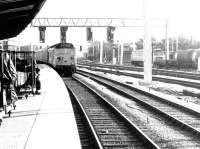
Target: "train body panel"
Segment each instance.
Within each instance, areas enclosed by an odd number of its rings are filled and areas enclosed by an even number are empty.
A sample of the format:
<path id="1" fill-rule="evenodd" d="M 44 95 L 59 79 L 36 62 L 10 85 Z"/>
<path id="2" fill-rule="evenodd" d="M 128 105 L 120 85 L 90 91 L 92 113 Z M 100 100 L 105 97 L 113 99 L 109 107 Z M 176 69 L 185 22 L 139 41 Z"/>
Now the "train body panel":
<path id="1" fill-rule="evenodd" d="M 37 52 L 36 57 L 36 58 L 38 62 L 42 62 L 50 65 L 54 67 L 60 74 L 69 75 L 73 74 L 76 70 L 76 56 L 75 49 L 73 45 L 69 43 L 59 43 L 43 50 Z"/>
<path id="2" fill-rule="evenodd" d="M 53 64 L 54 66 L 57 65 L 68 65 L 75 64 L 75 49 L 71 49 L 61 48 L 63 49 L 58 49 L 50 50 L 49 53 L 49 63 Z"/>
<path id="3" fill-rule="evenodd" d="M 200 57 L 200 49 L 189 49 L 187 50 L 181 50 L 177 52 L 177 57 L 176 62 L 177 60 L 177 64 L 179 67 L 188 68 L 194 68 L 196 69 L 198 61 L 198 57 Z"/>
<path id="4" fill-rule="evenodd" d="M 158 53 L 154 51 L 153 55 L 153 59 L 152 61 L 155 67 L 160 68 L 187 68 L 192 69 L 190 68 L 197 69 L 198 61 L 199 56 L 200 58 L 200 49 L 189 49 L 187 50 L 180 50 L 176 52 L 170 52 L 170 59 L 168 60 L 165 59 L 165 52 Z M 139 66 L 143 66 L 143 50 L 136 50 L 138 51 L 133 51 L 132 54 L 131 60 L 133 65 Z"/>
<path id="5" fill-rule="evenodd" d="M 36 60 L 40 63 L 41 62 L 48 63 L 48 52 L 47 51 L 49 50 L 45 49 L 43 49 L 37 52 L 36 53 Z"/>
<path id="6" fill-rule="evenodd" d="M 133 65 L 142 67 L 144 62 L 143 51 L 144 50 L 134 50 L 136 51 L 132 51 L 131 58 L 131 62 Z M 161 64 L 162 67 L 166 62 L 165 57 L 165 53 L 163 51 L 159 50 L 155 50 L 153 51 L 152 62 L 157 65 Z"/>
<path id="7" fill-rule="evenodd" d="M 194 61 L 194 58 L 193 58 L 195 54 L 192 49 L 188 49 L 190 50 L 182 50 L 177 52 L 177 60 L 180 64 L 181 63 L 185 62 L 190 63 Z"/>
<path id="8" fill-rule="evenodd" d="M 152 55 L 152 61 L 153 67 L 160 68 L 174 68 L 172 69 L 182 68 L 197 69 L 198 63 L 198 59 L 200 56 L 200 49 L 193 49 L 183 50 L 173 51 L 169 51 L 169 59 L 167 59 L 166 52 L 160 48 L 155 49 L 154 47 Z M 143 53 L 143 49 L 137 50 L 136 50 L 129 45 L 124 44 L 123 47 L 123 64 L 128 65 L 133 64 L 131 65 L 143 67 L 144 62 Z M 120 64 L 121 52 L 121 46 L 117 44 L 113 43 L 103 43 L 103 63 L 114 64 Z M 100 43 L 93 43 L 88 49 L 88 51 L 85 57 L 89 60 L 95 62 L 100 62 Z M 117 61 L 116 62 L 116 63 L 113 62 Z"/>
<path id="9" fill-rule="evenodd" d="M 134 50 L 136 51 L 132 51 L 131 56 L 131 63 L 135 66 L 137 66 L 142 67 L 144 62 L 143 57 L 143 50 Z"/>
<path id="10" fill-rule="evenodd" d="M 143 58 L 143 50 L 135 50 L 137 51 L 133 51 L 132 54 L 132 60 L 135 61 L 144 61 Z"/>

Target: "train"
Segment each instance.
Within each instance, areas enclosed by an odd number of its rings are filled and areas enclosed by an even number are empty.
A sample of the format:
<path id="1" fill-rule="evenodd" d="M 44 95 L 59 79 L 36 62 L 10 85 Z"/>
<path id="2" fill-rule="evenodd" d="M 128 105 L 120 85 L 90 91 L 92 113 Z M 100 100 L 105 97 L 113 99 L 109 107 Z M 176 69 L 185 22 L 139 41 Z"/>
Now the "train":
<path id="1" fill-rule="evenodd" d="M 70 75 L 71 75 L 76 72 L 76 53 L 74 45 L 71 43 L 58 43 L 56 44 L 51 46 L 44 49 L 42 49 L 36 52 L 36 62 L 39 64 L 46 64 L 54 68 L 60 75 L 65 75 L 63 76 Z"/>
<path id="2" fill-rule="evenodd" d="M 165 66 L 166 66 L 167 62 L 166 60 L 166 56 L 165 52 L 160 49 L 154 49 L 152 53 L 152 62 L 154 67 L 161 68 Z M 130 60 L 132 65 L 139 67 L 143 67 L 144 64 L 143 51 L 142 49 L 138 50 L 133 50 L 131 53 L 131 58 Z M 171 60 L 175 58 L 171 58 L 172 54 L 171 52 L 170 54 L 170 58 Z"/>
<path id="3" fill-rule="evenodd" d="M 186 50 L 179 50 L 175 52 L 170 52 L 169 58 L 167 61 L 166 57 L 166 53 L 164 51 L 160 51 L 159 54 L 154 51 L 153 54 L 152 63 L 153 61 L 153 67 L 160 68 L 165 68 L 170 69 L 168 68 L 183 69 L 197 69 L 198 65 L 198 60 L 200 57 L 200 49 L 190 49 Z M 141 50 L 139 51 L 133 51 L 132 54 L 131 59 L 131 63 L 136 66 L 143 66 L 143 51 Z"/>
<path id="4" fill-rule="evenodd" d="M 160 49 L 153 49 L 152 58 L 152 63 L 154 68 L 177 69 L 197 69 L 198 65 L 198 60 L 200 57 L 200 49 L 190 49 L 186 50 L 170 51 L 168 61 L 166 58 L 166 51 L 164 51 Z M 127 44 L 123 44 L 124 48 L 123 49 L 123 63 L 124 65 L 128 65 L 140 67 L 143 67 L 143 49 L 137 50 L 133 48 L 129 45 Z M 121 52 L 120 52 L 122 47 L 121 45 L 115 44 L 104 43 L 103 54 L 103 63 L 107 63 L 114 64 L 113 60 L 117 61 L 116 62 L 115 64 L 120 64 L 120 58 Z M 89 47 L 85 58 L 96 63 L 98 63 L 100 58 L 100 51 L 99 46 L 95 44 L 94 46 Z"/>
<path id="5" fill-rule="evenodd" d="M 190 49 L 186 50 L 181 50 L 177 52 L 176 51 L 175 59 L 177 63 L 177 66 L 183 68 L 181 67 L 186 68 L 193 68 L 197 69 L 198 65 L 198 60 L 200 57 L 200 49 Z"/>

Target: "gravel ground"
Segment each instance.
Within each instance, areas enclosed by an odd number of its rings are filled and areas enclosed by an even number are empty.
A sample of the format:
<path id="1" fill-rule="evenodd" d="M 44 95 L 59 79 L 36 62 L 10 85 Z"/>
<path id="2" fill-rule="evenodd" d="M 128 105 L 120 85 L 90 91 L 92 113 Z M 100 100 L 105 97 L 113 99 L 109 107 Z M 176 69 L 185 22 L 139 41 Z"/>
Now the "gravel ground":
<path id="1" fill-rule="evenodd" d="M 200 147 L 200 142 L 196 141 L 192 142 L 188 141 L 191 140 L 190 136 L 184 132 L 180 131 L 180 129 L 174 129 L 173 124 L 169 124 L 166 120 L 160 119 L 160 117 L 152 113 L 151 113 L 140 106 L 135 102 L 121 96 L 117 95 L 106 88 L 100 85 L 96 85 L 92 80 L 87 79 L 85 80 L 89 81 L 92 86 L 98 90 L 101 91 L 101 94 L 108 99 L 113 104 L 118 107 L 118 109 L 124 113 L 127 116 L 134 122 L 137 122 L 138 126 L 143 130 L 149 130 L 145 132 L 152 140 L 157 140 L 154 142 L 158 143 L 161 148 L 181 148 L 185 145 L 182 144 L 184 139 L 184 141 L 186 146 L 194 147 L 196 148 L 197 146 Z"/>
<path id="2" fill-rule="evenodd" d="M 193 102 L 191 103 L 199 104 L 200 106 L 200 99 L 198 97 L 190 96 L 185 95 L 184 91 L 186 90 L 192 93 L 193 92 L 197 92 L 197 89 L 190 88 L 181 86 L 182 85 L 177 85 L 164 83 L 158 82 L 154 82 L 154 84 L 148 85 L 144 85 L 144 87 L 147 87 L 151 89 L 156 91 L 161 92 L 168 95 L 172 95 L 176 97 L 181 100 L 188 102 Z"/>
<path id="3" fill-rule="evenodd" d="M 179 85 L 172 84 L 155 81 L 154 81 L 150 84 L 143 83 L 143 80 L 141 79 L 125 76 L 120 76 L 112 74 L 107 74 L 100 72 L 93 72 L 93 73 L 106 76 L 106 77 L 131 85 L 148 88 L 153 90 L 159 92 L 169 95 L 175 96 L 178 99 L 183 101 L 190 102 L 200 105 L 200 90 L 189 87 L 187 87 Z M 185 94 L 185 91 L 189 91 L 190 93 L 194 93 L 192 96 L 192 94 L 188 96 L 188 95 Z M 82 70 L 87 71 L 92 72 L 92 71 L 85 69 Z M 199 97 L 198 95 L 199 93 Z"/>

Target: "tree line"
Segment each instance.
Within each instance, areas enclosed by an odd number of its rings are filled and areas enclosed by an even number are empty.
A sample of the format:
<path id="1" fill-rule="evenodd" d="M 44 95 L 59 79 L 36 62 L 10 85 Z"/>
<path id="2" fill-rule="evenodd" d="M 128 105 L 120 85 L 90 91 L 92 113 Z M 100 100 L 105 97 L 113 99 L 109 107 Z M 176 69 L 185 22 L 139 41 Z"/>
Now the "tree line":
<path id="1" fill-rule="evenodd" d="M 200 48 L 200 41 L 193 40 L 191 37 L 190 39 L 183 37 L 179 37 L 178 40 L 178 46 L 177 43 L 177 39 L 170 38 L 168 39 L 169 45 L 169 51 L 185 50 L 190 49 L 196 49 Z M 166 39 L 163 39 L 159 41 L 154 38 L 152 38 L 152 48 L 155 49 L 160 49 L 164 51 L 166 50 Z M 135 44 L 135 46 L 136 50 L 143 49 L 143 39 L 139 39 Z"/>

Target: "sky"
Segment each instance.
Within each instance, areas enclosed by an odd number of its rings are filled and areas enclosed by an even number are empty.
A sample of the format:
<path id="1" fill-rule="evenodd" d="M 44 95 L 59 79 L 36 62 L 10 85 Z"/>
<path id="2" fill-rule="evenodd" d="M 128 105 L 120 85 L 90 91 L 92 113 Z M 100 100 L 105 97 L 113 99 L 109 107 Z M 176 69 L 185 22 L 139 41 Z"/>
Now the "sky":
<path id="1" fill-rule="evenodd" d="M 154 19 L 158 19 L 161 21 L 154 22 L 157 27 L 151 27 L 151 32 L 153 37 L 157 39 L 165 38 L 165 19 L 168 23 L 168 33 L 169 37 L 176 38 L 182 36 L 195 39 L 200 41 L 200 10 L 199 8 L 200 4 L 199 0 L 46 0 L 46 2 L 36 17 L 51 17 L 59 18 L 57 17 L 72 18 L 93 18 L 97 17 L 104 18 L 114 17 L 127 18 L 143 18 L 144 14 L 143 7 L 144 1 L 148 9 L 147 14 L 150 20 Z M 129 42 L 138 40 L 139 38 L 143 38 L 144 33 L 142 28 L 117 28 L 115 32 L 115 40 L 122 42 Z M 39 43 L 39 33 L 38 28 L 33 28 L 29 26 L 13 40 L 19 41 L 23 44 L 28 44 L 32 43 L 35 44 Z M 78 45 L 80 45 L 86 42 L 86 32 L 85 28 L 69 28 L 67 32 L 67 41 L 75 43 Z M 46 33 L 46 44 L 54 44 L 60 42 L 59 35 L 59 28 L 47 28 Z M 94 40 L 106 40 L 106 28 L 94 28 L 93 31 Z"/>

